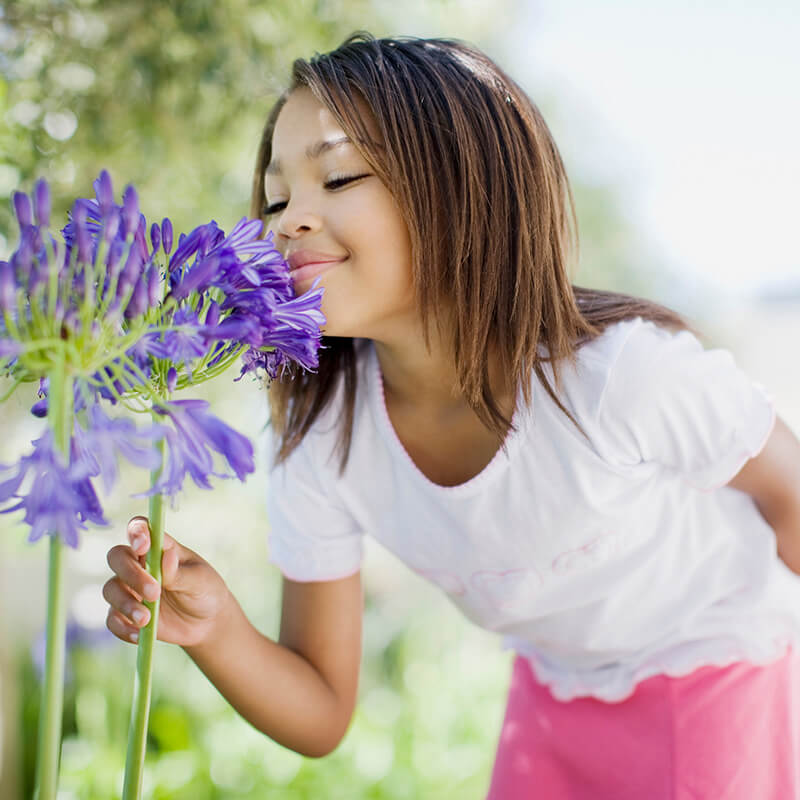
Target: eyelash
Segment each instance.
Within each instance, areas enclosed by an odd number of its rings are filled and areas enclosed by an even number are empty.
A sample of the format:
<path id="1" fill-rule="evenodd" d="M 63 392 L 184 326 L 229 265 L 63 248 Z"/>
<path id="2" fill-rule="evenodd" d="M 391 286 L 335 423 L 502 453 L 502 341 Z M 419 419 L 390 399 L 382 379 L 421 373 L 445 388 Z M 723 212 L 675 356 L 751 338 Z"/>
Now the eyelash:
<path id="1" fill-rule="evenodd" d="M 367 174 L 360 174 L 362 175 L 344 176 L 331 179 L 323 184 L 324 188 L 329 189 L 336 189 L 360 178 L 367 177 Z M 265 205 L 262 210 L 262 216 L 270 216 L 275 214 L 282 210 L 286 206 L 286 202 L 281 202 L 270 205 Z"/>

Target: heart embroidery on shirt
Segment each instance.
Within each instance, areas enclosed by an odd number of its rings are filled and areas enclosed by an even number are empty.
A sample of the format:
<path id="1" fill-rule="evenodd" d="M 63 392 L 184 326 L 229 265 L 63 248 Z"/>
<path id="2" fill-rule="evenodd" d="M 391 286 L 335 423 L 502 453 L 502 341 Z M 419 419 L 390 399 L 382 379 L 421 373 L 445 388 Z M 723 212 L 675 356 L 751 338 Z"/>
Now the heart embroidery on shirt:
<path id="1" fill-rule="evenodd" d="M 615 552 L 619 543 L 619 537 L 612 532 L 608 532 L 601 535 L 580 547 L 565 552 L 557 556 L 552 562 L 551 568 L 554 573 L 562 575 L 567 574 L 578 569 L 585 568 L 595 565 L 608 558 Z"/>

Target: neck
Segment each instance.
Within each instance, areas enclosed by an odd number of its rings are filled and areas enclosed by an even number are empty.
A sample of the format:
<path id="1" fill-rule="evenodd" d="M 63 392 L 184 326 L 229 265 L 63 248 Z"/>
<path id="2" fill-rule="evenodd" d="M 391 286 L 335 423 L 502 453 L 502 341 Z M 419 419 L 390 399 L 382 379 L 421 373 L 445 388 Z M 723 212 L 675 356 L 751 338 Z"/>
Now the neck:
<path id="1" fill-rule="evenodd" d="M 448 346 L 440 337 L 435 325 L 431 327 L 430 348 L 425 346 L 421 324 L 405 330 L 402 336 L 381 338 L 374 341 L 383 379 L 384 394 L 387 401 L 397 407 L 416 410 L 432 418 L 445 418 L 457 415 L 475 415 L 459 388 L 456 367 Z M 513 411 L 515 396 L 514 387 L 502 380 L 496 365 L 496 358 L 490 361 L 490 381 L 493 392 L 502 410 L 510 415 Z"/>

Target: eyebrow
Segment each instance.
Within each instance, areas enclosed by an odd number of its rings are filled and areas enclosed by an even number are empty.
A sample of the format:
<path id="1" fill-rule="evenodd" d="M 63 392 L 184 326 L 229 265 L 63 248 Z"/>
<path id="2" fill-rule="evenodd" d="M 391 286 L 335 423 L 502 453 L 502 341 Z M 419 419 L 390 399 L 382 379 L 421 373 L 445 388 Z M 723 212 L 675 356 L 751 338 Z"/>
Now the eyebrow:
<path id="1" fill-rule="evenodd" d="M 317 158 L 324 153 L 343 144 L 352 143 L 350 137 L 344 136 L 338 138 L 319 141 L 306 148 L 305 155 L 308 160 L 312 160 Z M 266 167 L 265 174 L 272 175 L 281 173 L 281 162 L 277 159 L 275 159 Z"/>

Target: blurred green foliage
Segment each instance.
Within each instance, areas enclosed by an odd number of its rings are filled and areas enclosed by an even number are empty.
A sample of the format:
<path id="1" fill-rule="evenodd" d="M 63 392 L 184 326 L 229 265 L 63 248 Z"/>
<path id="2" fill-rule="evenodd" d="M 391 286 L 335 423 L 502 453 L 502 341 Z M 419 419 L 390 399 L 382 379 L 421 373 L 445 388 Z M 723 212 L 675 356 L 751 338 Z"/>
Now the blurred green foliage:
<path id="1" fill-rule="evenodd" d="M 185 0 L 168 4 L 151 0 L 115 0 L 48 3 L 27 1 L 5 3 L 0 66 L 0 162 L 0 193 L 7 197 L 10 184 L 32 185 L 34 178 L 44 174 L 53 184 L 55 219 L 65 218 L 67 199 L 91 194 L 91 182 L 104 166 L 119 183 L 135 181 L 144 208 L 165 207 L 179 231 L 216 217 L 224 229 L 248 211 L 251 166 L 255 159 L 259 131 L 271 103 L 282 87 L 294 57 L 332 48 L 349 33 L 368 22 L 376 33 L 385 31 L 369 0 L 296 0 L 266 4 L 249 0 Z M 0 209 L 0 232 L 9 240 L 10 209 L 6 203 Z"/>
<path id="2" fill-rule="evenodd" d="M 150 800 L 261 800 L 265 798 L 375 800 L 430 798 L 460 800 L 485 796 L 503 710 L 503 694 L 508 678 L 509 653 L 487 653 L 481 638 L 468 635 L 455 609 L 440 605 L 400 626 L 378 598 L 366 600 L 365 651 L 358 707 L 345 740 L 334 753 L 323 759 L 307 759 L 272 742 L 239 718 L 180 649 L 158 643 L 143 794 Z M 59 796 L 79 800 L 110 800 L 120 797 L 136 650 L 117 641 L 108 633 L 108 643 L 75 646 L 69 651 Z M 18 684 L 21 690 L 24 768 L 21 797 L 32 797 L 33 767 L 40 686 L 28 652 L 22 651 L 18 663 Z"/>

